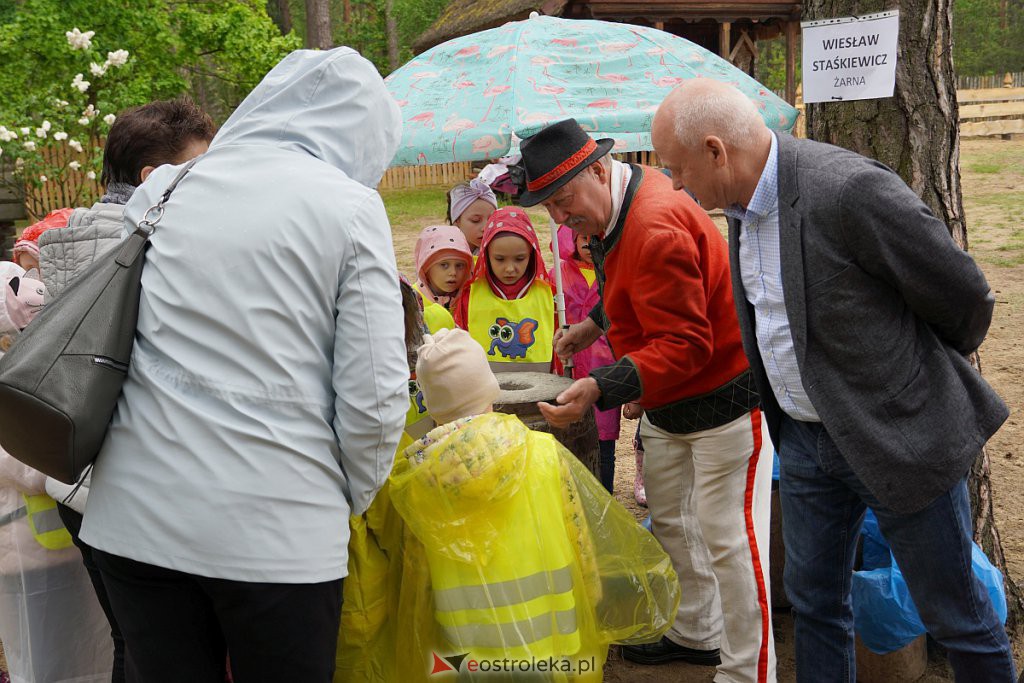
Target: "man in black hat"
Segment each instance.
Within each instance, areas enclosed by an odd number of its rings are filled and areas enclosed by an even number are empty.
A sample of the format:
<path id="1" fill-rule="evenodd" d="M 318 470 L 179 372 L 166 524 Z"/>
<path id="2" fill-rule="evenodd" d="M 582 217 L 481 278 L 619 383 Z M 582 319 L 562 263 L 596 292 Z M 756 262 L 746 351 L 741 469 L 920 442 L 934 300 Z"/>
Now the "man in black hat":
<path id="1" fill-rule="evenodd" d="M 586 347 L 605 332 L 618 361 L 593 370 L 557 397 L 558 406 L 539 405 L 548 422 L 559 427 L 578 420 L 594 405 L 603 410 L 636 401 L 647 411 L 640 426 L 645 449 L 645 479 L 655 535 L 672 558 L 685 596 L 672 629 L 659 643 L 624 648 L 624 655 L 635 662 L 656 663 L 677 659 L 719 667 L 718 681 L 774 681 L 775 661 L 770 620 L 767 561 L 772 452 L 742 344 L 732 295 L 726 242 L 703 210 L 691 199 L 673 191 L 671 179 L 651 168 L 624 164 L 610 158 L 611 140 L 593 141 L 573 119 L 551 125 L 521 143 L 528 188 L 520 200 L 525 207 L 542 203 L 553 219 L 590 238 L 603 303 L 584 321 L 556 336 L 556 352 L 563 358 Z"/>

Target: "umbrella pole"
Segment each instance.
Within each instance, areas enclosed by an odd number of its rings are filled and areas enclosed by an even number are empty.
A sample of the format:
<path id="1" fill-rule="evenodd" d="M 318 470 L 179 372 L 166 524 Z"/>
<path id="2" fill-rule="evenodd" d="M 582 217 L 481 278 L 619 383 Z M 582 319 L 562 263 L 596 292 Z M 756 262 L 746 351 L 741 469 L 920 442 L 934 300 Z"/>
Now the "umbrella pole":
<path id="1" fill-rule="evenodd" d="M 553 219 L 549 219 L 554 257 L 554 268 L 556 289 L 555 304 L 559 324 L 564 333 L 569 327 L 566 320 L 565 302 L 562 279 L 560 248 L 557 232 L 559 227 Z M 572 379 L 574 366 L 571 355 L 563 367 L 563 375 Z"/>

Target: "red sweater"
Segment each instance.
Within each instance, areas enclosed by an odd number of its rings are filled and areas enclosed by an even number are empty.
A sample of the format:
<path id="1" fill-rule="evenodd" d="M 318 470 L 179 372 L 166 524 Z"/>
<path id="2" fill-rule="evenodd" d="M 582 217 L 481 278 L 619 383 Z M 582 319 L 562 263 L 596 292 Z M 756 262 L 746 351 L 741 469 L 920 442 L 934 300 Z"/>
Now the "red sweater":
<path id="1" fill-rule="evenodd" d="M 727 383 L 749 367 L 743 348 L 733 299 L 727 243 L 708 216 L 686 193 L 673 190 L 671 180 L 653 168 L 643 167 L 643 178 L 616 229 L 605 241 L 603 307 L 610 326 L 606 335 L 620 364 L 627 357 L 638 371 L 641 391 L 639 402 L 646 408 L 656 408 L 683 399 L 707 393 Z M 602 376 L 594 372 L 600 386 Z"/>

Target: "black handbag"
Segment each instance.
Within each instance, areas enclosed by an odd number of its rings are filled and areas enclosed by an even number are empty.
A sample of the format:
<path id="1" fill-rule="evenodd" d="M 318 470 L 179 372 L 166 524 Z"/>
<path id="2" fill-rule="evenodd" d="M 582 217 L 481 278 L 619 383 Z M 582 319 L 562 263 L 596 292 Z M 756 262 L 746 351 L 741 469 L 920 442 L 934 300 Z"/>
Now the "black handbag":
<path id="1" fill-rule="evenodd" d="M 57 300 L 47 305 L 0 360 L 0 445 L 13 457 L 48 476 L 68 484 L 75 483 L 100 450 L 123 387 L 136 334 L 142 273 L 148 242 L 175 187 L 194 165 L 196 158 L 180 170 L 157 204 L 147 211 L 132 234 L 116 248 L 103 255 L 73 281 Z"/>

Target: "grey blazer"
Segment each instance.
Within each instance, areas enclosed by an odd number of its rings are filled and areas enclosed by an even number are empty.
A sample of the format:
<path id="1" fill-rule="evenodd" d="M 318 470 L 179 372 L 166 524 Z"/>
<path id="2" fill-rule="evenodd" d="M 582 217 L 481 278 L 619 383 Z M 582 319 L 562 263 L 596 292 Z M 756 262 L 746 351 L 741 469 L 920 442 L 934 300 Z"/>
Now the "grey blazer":
<path id="1" fill-rule="evenodd" d="M 883 165 L 842 148 L 780 134 L 778 138 L 778 181 L 781 265 L 785 303 L 804 386 L 830 436 L 855 473 L 884 506 L 901 513 L 919 511 L 963 477 L 987 440 L 1009 416 L 1006 405 L 964 357 L 979 347 L 991 322 L 995 299 L 980 269 L 900 177 Z M 773 442 L 778 444 L 782 412 L 769 385 L 756 343 L 754 310 L 746 298 L 739 269 L 739 222 L 729 219 L 729 238 L 732 279 L 744 346 L 757 382 Z"/>

